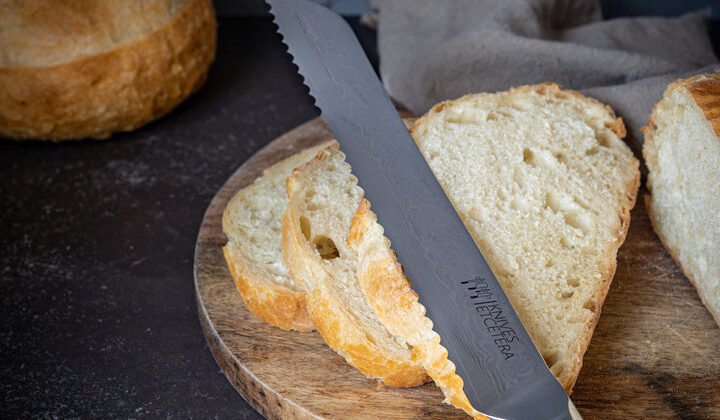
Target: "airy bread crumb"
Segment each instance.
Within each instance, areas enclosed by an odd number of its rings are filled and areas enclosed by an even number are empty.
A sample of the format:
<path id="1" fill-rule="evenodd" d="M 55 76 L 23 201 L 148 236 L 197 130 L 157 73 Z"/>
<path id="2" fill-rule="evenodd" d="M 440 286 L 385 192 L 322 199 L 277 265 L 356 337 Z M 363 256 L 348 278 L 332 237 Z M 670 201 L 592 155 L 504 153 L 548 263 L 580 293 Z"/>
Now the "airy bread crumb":
<path id="1" fill-rule="evenodd" d="M 625 134 L 623 122 L 601 103 L 553 84 L 520 87 L 501 93 L 472 95 L 437 105 L 414 123 L 411 134 L 500 282 L 549 367 L 567 391 L 571 392 L 616 267 L 616 254 L 625 237 L 640 178 L 637 161 L 621 139 Z M 306 152 L 300 161 L 317 152 L 316 156 L 295 169 L 286 181 L 287 207 L 282 217 L 282 260 L 295 285 L 288 284 L 288 276 L 274 282 L 274 287 L 287 287 L 305 298 L 310 319 L 331 348 L 366 375 L 393 386 L 416 386 L 428 380 L 428 373 L 446 395 L 446 401 L 477 418 L 485 418 L 471 406 L 462 389 L 463 383 L 412 288 L 372 211 L 336 142 L 327 147 Z M 273 245 L 273 254 L 263 255 L 263 243 L 277 244 L 278 211 L 286 203 L 278 198 L 279 182 L 296 160 L 278 170 L 271 167 L 272 182 L 257 180 L 257 190 L 249 189 L 228 205 L 227 216 L 235 206 L 238 214 L 255 214 L 246 207 L 253 199 L 273 210 L 260 218 L 251 217 L 244 221 L 258 244 L 257 249 L 236 249 L 255 261 L 278 261 L 277 248 Z M 227 258 L 230 266 L 242 257 Z M 229 232 L 243 230 L 231 225 Z"/>
<path id="2" fill-rule="evenodd" d="M 626 134 L 621 119 L 615 117 L 610 108 L 575 92 L 564 90 L 554 83 L 516 88 L 493 94 L 477 94 L 438 104 L 414 124 L 411 134 L 473 237 L 552 372 L 569 393 L 573 387 L 616 267 L 616 254 L 626 235 L 639 184 L 638 162 L 621 139 Z"/>
<path id="3" fill-rule="evenodd" d="M 265 170 L 261 176 L 248 186 L 237 192 L 227 205 L 223 215 L 223 231 L 229 241 L 223 248 L 226 261 L 238 289 L 251 312 L 268 323 L 281 328 L 309 331 L 314 329 L 305 304 L 305 291 L 294 283 L 282 262 L 281 247 L 281 218 L 288 202 L 285 186 L 286 180 L 294 168 L 310 160 L 329 143 L 310 148 L 279 162 Z"/>
<path id="4" fill-rule="evenodd" d="M 417 386 L 429 380 L 421 363 L 413 359 L 411 346 L 401 338 L 391 333 L 375 313 L 358 282 L 358 254 L 347 242 L 352 220 L 362 198 L 363 193 L 338 147 L 337 142 L 320 152 L 315 159 L 295 169 L 287 182 L 288 206 L 283 216 L 282 231 L 283 260 L 294 281 L 307 292 L 306 301 L 312 322 L 328 345 L 345 358 L 347 362 L 367 376 L 381 380 L 387 385 L 399 387 Z"/>
<path id="5" fill-rule="evenodd" d="M 646 203 L 653 227 L 669 252 L 695 286 L 702 301 L 720 326 L 720 216 L 720 73 L 699 75 L 677 81 L 669 85 L 662 99 L 653 110 L 648 126 L 643 128 L 645 139 L 643 152 L 649 172 L 647 186 L 652 194 L 646 196 Z"/>

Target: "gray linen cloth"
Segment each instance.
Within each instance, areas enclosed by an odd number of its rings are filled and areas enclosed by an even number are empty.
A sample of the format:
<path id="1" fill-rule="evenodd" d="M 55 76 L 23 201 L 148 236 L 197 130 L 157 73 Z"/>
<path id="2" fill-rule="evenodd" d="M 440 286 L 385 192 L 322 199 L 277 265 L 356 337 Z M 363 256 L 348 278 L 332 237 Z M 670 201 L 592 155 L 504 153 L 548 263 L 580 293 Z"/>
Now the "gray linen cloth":
<path id="1" fill-rule="evenodd" d="M 720 68 L 707 33 L 705 12 L 692 13 L 673 19 L 655 17 L 621 18 L 603 21 L 599 4 L 596 0 L 377 0 L 372 4 L 379 9 L 378 40 L 381 73 L 386 90 L 392 97 L 417 115 L 421 115 L 438 102 L 471 93 L 501 91 L 517 85 L 554 82 L 571 89 L 578 90 L 609 105 L 624 119 L 628 132 L 627 142 L 639 157 L 642 144 L 641 126 L 646 125 L 653 107 L 661 98 L 666 86 L 675 79 Z"/>

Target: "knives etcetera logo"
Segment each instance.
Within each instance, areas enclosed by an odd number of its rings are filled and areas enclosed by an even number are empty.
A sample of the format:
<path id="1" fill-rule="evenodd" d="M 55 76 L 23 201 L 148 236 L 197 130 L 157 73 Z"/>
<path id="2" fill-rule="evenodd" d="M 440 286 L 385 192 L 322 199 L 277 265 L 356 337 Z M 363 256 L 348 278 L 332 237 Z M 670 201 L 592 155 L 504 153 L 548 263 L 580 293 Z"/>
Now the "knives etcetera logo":
<path id="1" fill-rule="evenodd" d="M 484 326 L 490 334 L 494 344 L 503 356 L 507 360 L 513 357 L 511 343 L 520 340 L 515 331 L 503 312 L 503 309 L 495 299 L 486 279 L 478 276 L 471 280 L 460 281 L 470 293 L 469 295 L 472 304 L 475 310 L 480 316 Z"/>

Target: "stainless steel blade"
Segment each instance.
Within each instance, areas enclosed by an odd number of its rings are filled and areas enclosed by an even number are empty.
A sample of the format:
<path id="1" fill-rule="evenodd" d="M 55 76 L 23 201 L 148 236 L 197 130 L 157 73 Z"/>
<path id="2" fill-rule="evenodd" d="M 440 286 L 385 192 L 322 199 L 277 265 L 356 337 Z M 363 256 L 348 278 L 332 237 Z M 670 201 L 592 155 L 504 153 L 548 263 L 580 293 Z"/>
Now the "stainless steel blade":
<path id="1" fill-rule="evenodd" d="M 325 8 L 305 0 L 267 0 L 279 29 L 299 70 L 347 158 L 402 264 L 444 345 L 464 382 L 464 390 L 474 407 L 493 417 L 512 419 L 570 419 L 567 395 L 548 369 L 492 272 L 412 139 L 369 63 L 352 31 L 342 18 Z"/>

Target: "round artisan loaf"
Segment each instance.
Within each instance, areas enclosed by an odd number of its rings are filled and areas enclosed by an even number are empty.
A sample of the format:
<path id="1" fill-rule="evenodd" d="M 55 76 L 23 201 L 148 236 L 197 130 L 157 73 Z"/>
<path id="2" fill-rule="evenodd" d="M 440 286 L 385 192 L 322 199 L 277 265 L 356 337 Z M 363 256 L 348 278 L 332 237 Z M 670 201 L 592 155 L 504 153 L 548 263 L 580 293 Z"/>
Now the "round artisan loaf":
<path id="1" fill-rule="evenodd" d="M 130 131 L 166 114 L 202 85 L 215 53 L 217 33 L 214 11 L 210 0 L 148 0 L 140 2 L 117 0 L 21 0 L 0 1 L 0 136 L 18 139 L 42 139 L 56 141 L 88 138 L 103 139 L 118 131 Z"/>

